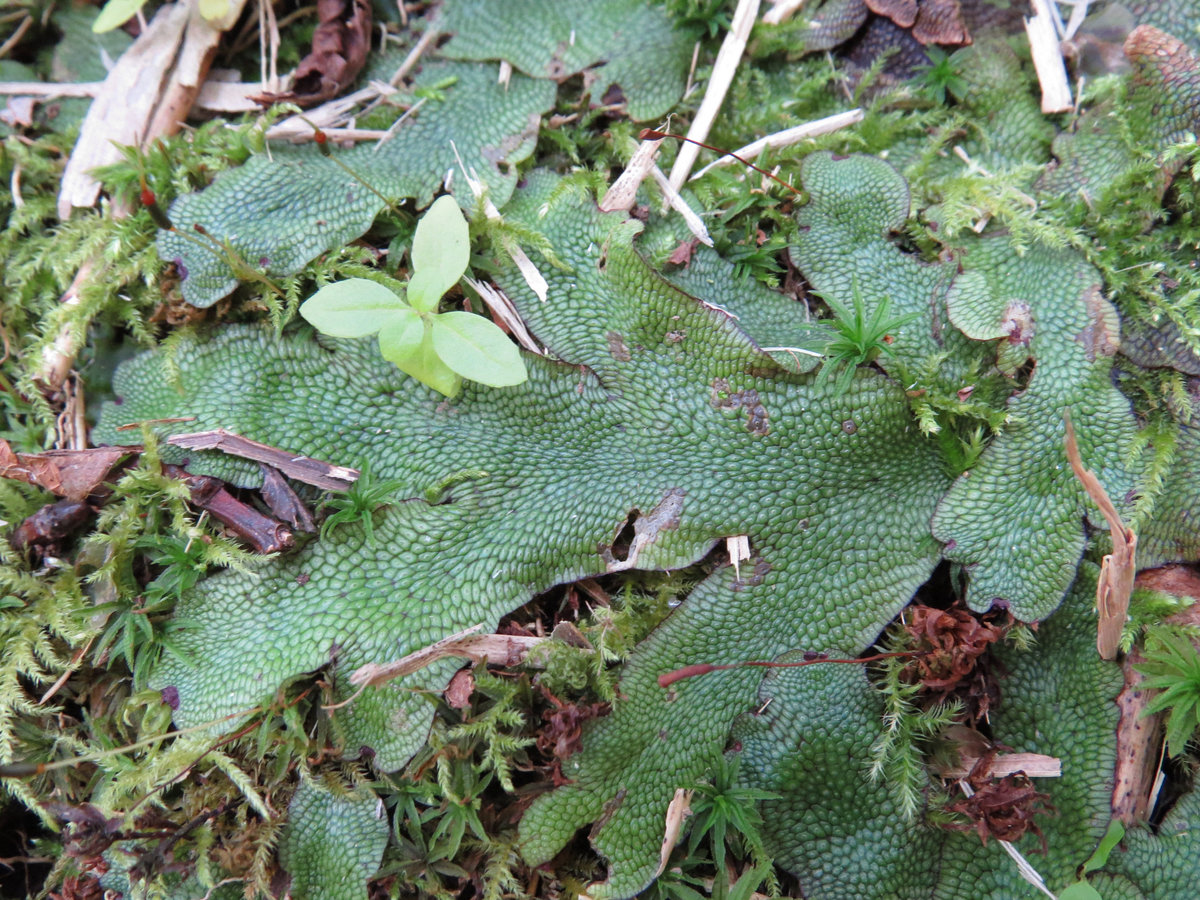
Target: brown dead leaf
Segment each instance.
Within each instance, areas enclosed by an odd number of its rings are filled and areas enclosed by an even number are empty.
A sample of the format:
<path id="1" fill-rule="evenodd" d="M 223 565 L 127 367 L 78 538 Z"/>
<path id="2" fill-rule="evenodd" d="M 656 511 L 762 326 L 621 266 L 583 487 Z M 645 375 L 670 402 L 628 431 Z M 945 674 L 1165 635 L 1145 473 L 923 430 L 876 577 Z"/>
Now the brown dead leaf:
<path id="1" fill-rule="evenodd" d="M 1019 772 L 995 778 L 992 769 L 996 754 L 992 752 L 979 759 L 965 781 L 974 792 L 947 806 L 950 811 L 964 815 L 971 820 L 971 825 L 951 825 L 952 830 L 975 830 L 985 847 L 990 837 L 1013 844 L 1030 830 L 1041 839 L 1043 854 L 1046 848 L 1045 838 L 1035 820 L 1035 816 L 1055 811 L 1049 803 L 1049 795 L 1038 791 L 1024 773 Z"/>
<path id="2" fill-rule="evenodd" d="M 667 263 L 687 268 L 690 263 L 693 254 L 696 247 L 699 243 L 698 239 L 693 238 L 689 240 L 681 242 L 671 253 L 667 259 Z"/>
<path id="3" fill-rule="evenodd" d="M 682 827 L 686 819 L 690 814 L 690 802 L 694 791 L 682 788 L 677 788 L 668 806 L 665 817 L 664 835 L 660 849 L 660 861 L 654 877 L 658 877 L 664 872 L 672 851 L 678 841 Z"/>
<path id="4" fill-rule="evenodd" d="M 1066 455 L 1072 469 L 1087 493 L 1100 509 L 1109 525 L 1113 543 L 1114 553 L 1104 556 L 1097 586 L 1097 607 L 1099 614 L 1097 641 L 1097 648 L 1102 658 L 1111 660 L 1116 657 L 1133 587 L 1136 570 L 1135 560 L 1137 537 L 1121 520 L 1114 505 L 1095 475 L 1084 468 L 1068 410 L 1064 410 Z"/>
<path id="5" fill-rule="evenodd" d="M 371 43 L 372 9 L 368 0 L 317 0 L 317 11 L 319 23 L 313 35 L 311 51 L 300 63 L 293 74 L 291 90 L 281 93 L 267 93 L 256 95 L 253 99 L 262 103 L 291 102 L 303 107 L 313 106 L 336 97 L 352 84 L 365 64 Z"/>
<path id="6" fill-rule="evenodd" d="M 78 450 L 57 450 L 28 454 L 14 452 L 7 441 L 0 440 L 0 477 L 16 480 L 35 485 L 70 500 L 81 501 L 97 490 L 114 467 L 124 458 L 141 449 L 134 447 L 109 447 Z"/>
<path id="7" fill-rule="evenodd" d="M 468 709 L 471 704 L 471 699 L 475 686 L 475 680 L 471 669 L 463 668 L 454 674 L 443 695 L 450 707 L 457 709 Z"/>
<path id="8" fill-rule="evenodd" d="M 544 688 L 540 688 L 542 693 L 553 707 L 541 717 L 546 726 L 538 733 L 537 744 L 538 749 L 561 760 L 576 752 L 581 747 L 581 729 L 584 722 L 607 713 L 610 707 L 607 703 L 599 702 L 585 705 L 564 703 Z"/>

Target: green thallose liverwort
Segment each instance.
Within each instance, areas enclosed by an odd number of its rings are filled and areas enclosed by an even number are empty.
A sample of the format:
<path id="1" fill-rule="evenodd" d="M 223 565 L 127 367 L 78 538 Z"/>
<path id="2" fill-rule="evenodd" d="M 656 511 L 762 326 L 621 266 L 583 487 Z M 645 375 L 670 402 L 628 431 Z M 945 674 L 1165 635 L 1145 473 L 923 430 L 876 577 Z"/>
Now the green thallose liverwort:
<path id="1" fill-rule="evenodd" d="M 436 312 L 441 296 L 456 284 L 467 269 L 469 258 L 469 229 L 454 198 L 445 195 L 434 202 L 418 222 L 411 252 L 412 271 L 404 299 L 382 284 L 367 279 L 353 278 L 324 286 L 301 306 L 300 315 L 321 332 L 335 337 L 356 338 L 377 334 L 382 356 L 415 379 L 450 398 L 458 394 L 464 378 L 495 387 L 515 386 L 528 380 L 525 366 L 516 347 L 491 320 L 463 311 Z"/>

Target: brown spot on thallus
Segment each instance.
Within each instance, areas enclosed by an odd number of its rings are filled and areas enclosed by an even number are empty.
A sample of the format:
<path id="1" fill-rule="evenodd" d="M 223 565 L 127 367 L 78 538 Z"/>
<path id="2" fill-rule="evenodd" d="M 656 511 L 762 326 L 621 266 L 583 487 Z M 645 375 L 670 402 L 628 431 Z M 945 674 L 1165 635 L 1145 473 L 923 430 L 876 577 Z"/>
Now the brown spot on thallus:
<path id="1" fill-rule="evenodd" d="M 748 587 L 752 587 L 761 584 L 764 580 L 766 576 L 771 570 L 770 564 L 760 557 L 754 560 L 753 570 L 750 574 L 746 574 L 746 566 L 742 567 L 743 577 L 735 581 L 733 585 L 733 591 L 738 592 Z"/>
<path id="2" fill-rule="evenodd" d="M 600 816 L 596 821 L 589 834 L 589 840 L 594 843 L 604 828 L 623 803 L 627 793 L 626 789 L 622 787 L 612 799 L 605 803 Z"/>
<path id="3" fill-rule="evenodd" d="M 1006 307 L 1000 324 L 1001 330 L 1005 333 L 1010 344 L 1022 346 L 1028 346 L 1034 334 L 1034 324 L 1032 310 L 1029 304 L 1022 300 L 1012 300 Z"/>
<path id="4" fill-rule="evenodd" d="M 303 573 L 296 578 L 296 583 L 301 586 L 308 584 L 311 579 L 311 575 L 307 573 Z"/>
<path id="5" fill-rule="evenodd" d="M 841 423 L 841 428 L 844 433 L 848 435 L 852 435 L 856 433 L 858 429 L 856 422 L 850 418 Z"/>
<path id="6" fill-rule="evenodd" d="M 615 360 L 622 362 L 629 362 L 632 357 L 629 349 L 620 333 L 613 331 L 608 331 L 606 337 L 609 351 Z"/>
<path id="7" fill-rule="evenodd" d="M 670 331 L 665 334 L 664 339 L 667 343 L 676 344 L 680 343 L 686 338 L 686 332 L 681 330 L 682 331 Z"/>
<path id="8" fill-rule="evenodd" d="M 755 389 L 734 392 L 726 379 L 720 378 L 714 380 L 711 386 L 712 393 L 710 403 L 717 410 L 730 410 L 745 409 L 747 413 L 746 429 L 751 433 L 762 437 L 769 433 L 768 411 L 762 403 L 759 395 Z"/>

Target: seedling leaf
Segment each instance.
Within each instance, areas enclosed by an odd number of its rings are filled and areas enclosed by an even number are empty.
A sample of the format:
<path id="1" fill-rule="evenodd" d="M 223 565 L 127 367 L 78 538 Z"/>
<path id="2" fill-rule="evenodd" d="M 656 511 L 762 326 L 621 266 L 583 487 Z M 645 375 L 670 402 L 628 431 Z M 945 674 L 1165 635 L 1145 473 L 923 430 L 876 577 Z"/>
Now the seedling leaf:
<path id="1" fill-rule="evenodd" d="M 1070 885 L 1058 895 L 1059 900 L 1103 900 L 1102 895 L 1093 887 L 1085 881 L 1080 881 Z"/>
<path id="2" fill-rule="evenodd" d="M 379 332 L 379 344 L 381 353 L 385 359 L 398 365 L 419 355 L 422 342 L 426 336 L 427 328 L 418 311 L 410 307 L 391 314 Z"/>
<path id="3" fill-rule="evenodd" d="M 1125 829 L 1123 823 L 1115 818 L 1110 824 L 1104 836 L 1089 859 L 1083 864 L 1082 873 L 1086 874 L 1103 868 L 1107 863 L 1111 853 L 1125 836 Z"/>
<path id="4" fill-rule="evenodd" d="M 455 200 L 450 196 L 442 196 L 432 204 L 419 221 L 414 236 L 411 254 L 414 274 L 409 290 L 410 301 L 416 308 L 426 311 L 435 308 L 438 299 L 459 281 L 466 269 L 469 259 L 469 236 L 467 224 Z"/>
<path id="5" fill-rule="evenodd" d="M 198 9 L 202 17 L 207 21 L 211 23 L 216 23 L 230 13 L 230 0 L 199 0 L 198 5 Z"/>
<path id="6" fill-rule="evenodd" d="M 133 17 L 147 0 L 108 0 L 91 26 L 93 33 L 100 34 L 114 30 Z"/>
<path id="7" fill-rule="evenodd" d="M 352 278 L 327 285 L 319 290 L 301 306 L 300 313 L 307 321 L 324 334 L 336 337 L 351 338 L 364 337 L 378 332 L 391 314 L 409 308 L 405 301 L 383 285 L 363 278 Z"/>
<path id="8" fill-rule="evenodd" d="M 525 382 L 528 376 L 524 364 L 516 347 L 495 324 L 480 316 L 464 312 L 450 312 L 434 317 L 432 325 L 432 343 L 438 357 L 451 369 L 466 378 L 496 387 L 512 386 Z"/>
<path id="9" fill-rule="evenodd" d="M 443 273 L 433 269 L 422 269 L 413 273 L 408 283 L 407 290 L 407 298 L 409 302 L 418 312 L 425 313 L 435 312 L 441 298 L 450 285 L 446 285 Z"/>
<path id="10" fill-rule="evenodd" d="M 416 353 L 404 358 L 393 358 L 389 360 L 402 371 L 428 386 L 448 397 L 455 397 L 461 389 L 463 379 L 451 369 L 437 354 L 427 329 Z"/>

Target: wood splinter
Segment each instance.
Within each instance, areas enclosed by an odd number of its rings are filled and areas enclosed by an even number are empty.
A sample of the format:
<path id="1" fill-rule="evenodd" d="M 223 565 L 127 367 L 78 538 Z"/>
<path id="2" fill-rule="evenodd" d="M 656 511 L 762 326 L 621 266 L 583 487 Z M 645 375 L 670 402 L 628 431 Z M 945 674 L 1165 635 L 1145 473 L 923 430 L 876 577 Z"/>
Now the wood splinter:
<path id="1" fill-rule="evenodd" d="M 1097 648 L 1102 658 L 1109 660 L 1116 658 L 1128 609 L 1136 572 L 1135 558 L 1137 537 L 1122 521 L 1114 505 L 1097 477 L 1084 467 L 1071 421 L 1069 410 L 1064 410 L 1066 454 L 1071 467 L 1087 494 L 1098 507 L 1109 524 L 1113 545 L 1113 553 L 1104 556 L 1096 590 L 1098 619 Z"/>
<path id="2" fill-rule="evenodd" d="M 208 450 L 217 450 L 274 467 L 288 477 L 326 490 L 345 491 L 358 479 L 360 472 L 352 468 L 335 465 L 306 456 L 296 456 L 291 453 L 219 428 L 211 431 L 173 435 L 166 439 L 167 443 L 187 449 Z"/>

